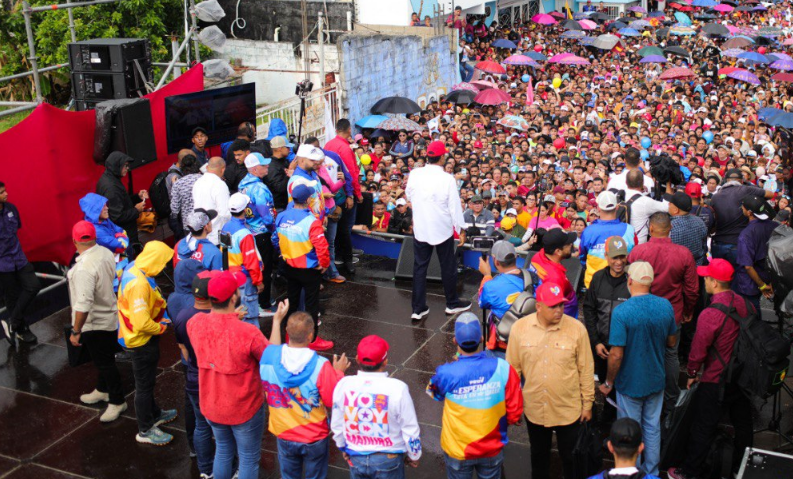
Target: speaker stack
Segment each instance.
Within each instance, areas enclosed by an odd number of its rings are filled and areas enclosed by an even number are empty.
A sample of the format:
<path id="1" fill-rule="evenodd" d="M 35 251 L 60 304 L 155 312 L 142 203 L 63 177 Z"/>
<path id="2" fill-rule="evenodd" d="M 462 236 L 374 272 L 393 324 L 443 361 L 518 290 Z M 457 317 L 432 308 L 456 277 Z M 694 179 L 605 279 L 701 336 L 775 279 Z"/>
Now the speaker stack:
<path id="1" fill-rule="evenodd" d="M 114 99 L 137 98 L 147 94 L 146 83 L 153 83 L 153 73 L 149 40 L 143 39 L 101 38 L 72 43 L 68 45 L 73 95 L 78 111 L 93 109 L 100 102 Z"/>

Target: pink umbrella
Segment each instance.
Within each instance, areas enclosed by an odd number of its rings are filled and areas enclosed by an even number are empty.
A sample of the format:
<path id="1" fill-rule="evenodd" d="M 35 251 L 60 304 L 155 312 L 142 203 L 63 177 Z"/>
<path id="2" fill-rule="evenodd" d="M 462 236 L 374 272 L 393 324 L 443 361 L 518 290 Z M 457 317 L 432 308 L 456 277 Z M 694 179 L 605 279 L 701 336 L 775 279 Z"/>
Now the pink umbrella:
<path id="1" fill-rule="evenodd" d="M 733 11 L 734 9 L 735 8 L 730 5 L 726 4 L 719 4 L 714 7 L 713 6 L 713 10 L 723 13 L 728 13 Z"/>
<path id="2" fill-rule="evenodd" d="M 590 65 L 590 63 L 587 59 L 573 55 L 572 56 L 566 57 L 559 61 L 560 64 L 571 65 Z"/>
<path id="3" fill-rule="evenodd" d="M 568 57 L 574 56 L 576 56 L 571 53 L 561 53 L 553 56 L 547 61 L 550 63 L 558 63 Z"/>
<path id="4" fill-rule="evenodd" d="M 735 34 L 735 33 L 740 31 L 740 29 L 741 28 L 730 25 L 725 25 L 731 34 Z"/>
<path id="5" fill-rule="evenodd" d="M 474 102 L 485 105 L 496 105 L 508 102 L 512 100 L 509 94 L 503 91 L 498 89 L 493 88 L 491 89 L 487 89 L 482 91 L 474 97 Z"/>
<path id="6" fill-rule="evenodd" d="M 497 88 L 498 85 L 496 83 L 484 80 L 479 80 L 471 82 L 471 85 L 477 87 L 480 91 L 486 89 L 493 88 Z"/>
<path id="7" fill-rule="evenodd" d="M 584 30 L 593 30 L 598 28 L 598 25 L 594 22 L 590 20 L 582 19 L 584 20 L 579 20 L 579 23 Z"/>
<path id="8" fill-rule="evenodd" d="M 793 45 L 793 38 L 788 38 L 784 40 L 783 45 L 790 46 L 788 45 Z"/>
<path id="9" fill-rule="evenodd" d="M 544 25 L 553 25 L 557 23 L 556 19 L 550 15 L 546 14 L 538 14 L 530 18 L 533 22 Z"/>
<path id="10" fill-rule="evenodd" d="M 462 82 L 451 87 L 453 91 L 462 90 L 468 90 L 477 93 L 480 91 L 476 86 L 466 82 Z"/>

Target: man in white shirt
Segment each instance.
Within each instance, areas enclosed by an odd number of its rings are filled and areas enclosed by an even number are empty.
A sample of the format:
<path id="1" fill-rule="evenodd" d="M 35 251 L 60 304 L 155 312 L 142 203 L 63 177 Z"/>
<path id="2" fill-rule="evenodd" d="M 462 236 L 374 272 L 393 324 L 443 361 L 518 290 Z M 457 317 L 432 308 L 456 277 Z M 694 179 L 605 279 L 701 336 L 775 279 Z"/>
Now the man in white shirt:
<path id="1" fill-rule="evenodd" d="M 635 170 L 641 172 L 639 168 L 641 161 L 639 150 L 633 148 L 629 148 L 626 154 L 625 162 L 626 168 L 623 172 L 610 178 L 606 189 L 609 190 L 623 191 L 627 197 L 628 188 L 626 179 L 629 172 Z M 651 177 L 642 174 L 643 178 L 643 186 L 648 194 L 652 191 L 655 185 Z"/>
<path id="2" fill-rule="evenodd" d="M 629 213 L 630 223 L 633 227 L 636 233 L 637 239 L 637 245 L 647 242 L 649 234 L 649 218 L 656 212 L 669 212 L 669 202 L 665 201 L 657 201 L 649 197 L 642 194 L 643 189 L 642 178 L 644 175 L 638 169 L 628 172 L 626 186 L 628 187 L 625 198 L 626 205 L 629 205 Z"/>
<path id="3" fill-rule="evenodd" d="M 225 160 L 220 157 L 212 157 L 207 164 L 206 173 L 196 181 L 193 187 L 193 195 L 194 209 L 198 209 L 213 210 L 217 211 L 217 215 L 212 221 L 212 231 L 207 238 L 215 245 L 219 245 L 219 232 L 222 231 L 223 227 L 231 218 L 231 213 L 228 205 L 230 194 L 228 187 L 222 178 L 225 170 Z"/>
<path id="4" fill-rule="evenodd" d="M 389 377 L 386 371 L 389 344 L 377 335 L 370 335 L 362 339 L 357 348 L 357 362 L 361 366 L 356 376 L 345 376 L 337 384 L 333 392 L 333 409 L 331 419 L 331 428 L 334 440 L 351 468 L 351 477 L 358 478 L 404 477 L 405 462 L 412 467 L 417 467 L 422 452 L 419 427 L 413 402 L 406 383 Z"/>
<path id="5" fill-rule="evenodd" d="M 454 234 L 459 232 L 459 245 L 465 242 L 465 221 L 455 178 L 444 171 L 441 165 L 447 151 L 443 142 L 433 141 L 427 148 L 427 166 L 411 171 L 405 193 L 413 208 L 414 254 L 412 305 L 411 321 L 418 322 L 428 315 L 429 309 L 426 303 L 426 276 L 433 249 L 437 250 L 446 301 L 446 314 L 455 314 L 470 309 L 472 303 L 460 299 L 457 294 L 457 273 Z"/>

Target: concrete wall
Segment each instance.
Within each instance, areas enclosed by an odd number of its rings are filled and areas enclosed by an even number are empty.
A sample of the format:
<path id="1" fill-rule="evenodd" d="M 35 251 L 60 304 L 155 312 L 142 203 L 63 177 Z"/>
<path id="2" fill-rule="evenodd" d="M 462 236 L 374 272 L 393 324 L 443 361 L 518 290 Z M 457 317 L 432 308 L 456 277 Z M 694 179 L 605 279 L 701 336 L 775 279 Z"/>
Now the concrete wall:
<path id="1" fill-rule="evenodd" d="M 449 35 L 429 38 L 413 35 L 360 34 L 356 32 L 339 38 L 338 46 L 341 57 L 342 114 L 354 122 L 370 114 L 370 109 L 377 100 L 390 96 L 403 96 L 411 99 L 423 106 L 440 95 L 450 91 L 456 77 L 455 55 L 452 51 Z"/>
<path id="2" fill-rule="evenodd" d="M 243 82 L 256 82 L 256 96 L 258 105 L 269 104 L 294 97 L 295 84 L 308 76 L 317 88 L 320 84 L 319 67 L 319 45 L 311 44 L 309 48 L 309 58 L 311 59 L 310 74 L 306 76 L 304 69 L 302 45 L 295 50 L 291 43 L 279 42 L 244 40 L 229 38 L 226 43 L 225 52 L 219 56 L 233 61 L 237 60 L 241 65 L 251 69 L 243 74 Z M 326 72 L 339 72 L 339 49 L 334 45 L 324 45 Z"/>

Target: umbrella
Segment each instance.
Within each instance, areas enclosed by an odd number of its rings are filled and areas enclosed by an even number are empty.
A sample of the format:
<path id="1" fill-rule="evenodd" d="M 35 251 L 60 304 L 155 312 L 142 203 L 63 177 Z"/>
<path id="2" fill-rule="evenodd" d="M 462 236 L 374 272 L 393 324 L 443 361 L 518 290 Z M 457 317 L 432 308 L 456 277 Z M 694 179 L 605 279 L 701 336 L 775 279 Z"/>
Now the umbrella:
<path id="1" fill-rule="evenodd" d="M 687 36 L 696 34 L 696 31 L 692 28 L 688 26 L 675 26 L 669 29 L 669 34 L 674 35 L 683 36 Z"/>
<path id="2" fill-rule="evenodd" d="M 503 91 L 494 88 L 484 90 L 477 94 L 474 100 L 477 103 L 485 105 L 496 105 L 507 102 L 511 101 L 510 95 Z"/>
<path id="3" fill-rule="evenodd" d="M 556 11 L 553 11 L 549 13 L 551 16 L 556 18 L 563 19 L 567 17 L 564 13 Z"/>
<path id="4" fill-rule="evenodd" d="M 498 85 L 496 83 L 484 80 L 479 80 L 471 82 L 471 85 L 475 86 L 481 90 L 493 88 L 497 88 Z"/>
<path id="5" fill-rule="evenodd" d="M 727 75 L 730 78 L 741 81 L 756 85 L 760 85 L 761 83 L 759 79 L 753 74 L 747 70 L 737 70 L 732 72 Z"/>
<path id="6" fill-rule="evenodd" d="M 691 4 L 692 6 L 697 7 L 713 7 L 717 5 L 718 3 L 714 0 L 694 0 Z"/>
<path id="7" fill-rule="evenodd" d="M 388 119 L 388 117 L 383 115 L 369 115 L 357 121 L 355 124 L 361 128 L 377 128 L 379 124 Z"/>
<path id="8" fill-rule="evenodd" d="M 755 44 L 759 46 L 767 45 L 771 45 L 775 44 L 775 40 L 769 36 L 758 36 L 753 39 Z"/>
<path id="9" fill-rule="evenodd" d="M 636 30 L 632 28 L 623 28 L 618 31 L 619 34 L 623 36 L 632 37 L 641 36 L 641 33 L 640 33 Z"/>
<path id="10" fill-rule="evenodd" d="M 616 21 L 614 22 L 610 23 L 606 26 L 610 29 L 614 28 L 615 29 L 619 29 L 628 27 L 627 23 Z"/>
<path id="11" fill-rule="evenodd" d="M 666 58 L 660 55 L 648 55 L 638 62 L 641 63 L 664 63 L 667 61 Z"/>
<path id="12" fill-rule="evenodd" d="M 667 47 L 662 50 L 666 53 L 667 53 L 686 58 L 690 56 L 689 52 L 681 47 L 677 46 L 669 46 L 671 47 Z"/>
<path id="13" fill-rule="evenodd" d="M 681 25 L 686 26 L 691 26 L 692 22 L 690 18 L 684 13 L 680 12 L 675 12 L 674 17 Z"/>
<path id="14" fill-rule="evenodd" d="M 700 13 L 696 15 L 695 14 L 694 18 L 700 20 L 708 20 L 712 19 L 717 18 L 717 16 L 712 14 L 704 13 Z"/>
<path id="15" fill-rule="evenodd" d="M 771 54 L 765 55 L 770 58 L 775 56 L 776 60 L 784 59 L 789 60 L 793 60 L 793 57 L 785 53 L 777 53 L 779 52 Z"/>
<path id="16" fill-rule="evenodd" d="M 783 34 L 782 30 L 775 27 L 767 26 L 758 30 L 756 33 L 761 36 L 769 36 L 767 37 L 779 36 Z"/>
<path id="17" fill-rule="evenodd" d="M 565 29 L 570 30 L 583 30 L 582 26 L 576 21 L 574 20 L 566 20 L 562 22 L 561 22 L 560 26 Z"/>
<path id="18" fill-rule="evenodd" d="M 793 82 L 793 74 L 789 73 L 777 73 L 771 77 L 771 80 L 785 82 Z"/>
<path id="19" fill-rule="evenodd" d="M 770 64 L 768 67 L 773 68 L 778 70 L 789 71 L 793 70 L 793 61 L 786 59 L 780 59 Z"/>
<path id="20" fill-rule="evenodd" d="M 557 54 L 552 57 L 547 61 L 550 63 L 557 63 L 559 62 L 566 57 L 575 56 L 574 54 L 567 52 L 568 53 L 563 53 Z"/>
<path id="21" fill-rule="evenodd" d="M 606 50 L 610 50 L 620 42 L 620 38 L 614 35 L 609 34 L 605 34 L 597 37 L 593 43 L 592 46 L 599 49 Z"/>
<path id="22" fill-rule="evenodd" d="M 648 15 L 649 18 L 660 18 L 664 17 L 664 13 L 660 11 L 652 11 L 654 12 L 650 12 Z"/>
<path id="23" fill-rule="evenodd" d="M 496 122 L 499 125 L 509 128 L 525 131 L 529 128 L 529 124 L 526 120 L 519 116 L 509 115 L 504 117 Z"/>
<path id="24" fill-rule="evenodd" d="M 590 63 L 587 59 L 573 55 L 564 58 L 559 61 L 560 64 L 571 65 L 590 65 Z"/>
<path id="25" fill-rule="evenodd" d="M 598 28 L 598 26 L 594 21 L 585 19 L 583 20 L 579 20 L 579 23 L 581 27 L 585 30 L 593 30 L 597 28 Z"/>
<path id="26" fill-rule="evenodd" d="M 753 9 L 753 7 L 748 5 L 744 5 L 736 8 L 735 11 L 744 12 L 751 12 Z"/>
<path id="27" fill-rule="evenodd" d="M 761 108 L 757 111 L 760 120 L 765 120 L 776 115 L 785 112 L 782 110 L 777 108 L 769 107 Z"/>
<path id="28" fill-rule="evenodd" d="M 752 41 L 745 38 L 740 37 L 736 37 L 728 40 L 722 45 L 722 49 L 743 48 L 752 45 Z"/>
<path id="29" fill-rule="evenodd" d="M 650 22 L 649 22 L 645 20 L 635 20 L 629 24 L 630 29 L 631 28 L 638 29 L 648 28 L 647 27 L 651 26 Z"/>
<path id="30" fill-rule="evenodd" d="M 452 89 L 453 91 L 460 90 L 468 90 L 477 93 L 479 92 L 479 88 L 478 88 L 470 83 L 466 82 L 462 82 L 458 84 L 453 86 Z"/>
<path id="31" fill-rule="evenodd" d="M 647 10 L 643 8 L 638 6 L 633 6 L 635 7 L 631 7 L 627 10 L 638 13 L 643 13 L 641 14 L 647 13 Z"/>
<path id="32" fill-rule="evenodd" d="M 536 60 L 524 55 L 511 55 L 502 61 L 502 63 L 510 65 L 517 65 L 532 66 L 536 67 L 539 66 Z"/>
<path id="33" fill-rule="evenodd" d="M 421 131 L 424 127 L 413 121 L 401 116 L 396 116 L 387 119 L 378 125 L 378 128 L 387 131 L 399 131 L 403 130 L 411 132 L 416 131 Z"/>
<path id="34" fill-rule="evenodd" d="M 701 30 L 706 33 L 714 35 L 727 36 L 730 34 L 730 31 L 723 25 L 715 23 L 709 23 L 702 26 Z"/>
<path id="35" fill-rule="evenodd" d="M 739 55 L 745 52 L 744 51 L 738 48 L 732 48 L 721 52 L 723 57 L 727 57 L 734 58 L 738 58 L 738 54 Z"/>
<path id="36" fill-rule="evenodd" d="M 582 31 L 580 30 L 567 30 L 560 35 L 561 38 L 566 38 L 571 39 L 582 38 L 587 35 Z"/>
<path id="37" fill-rule="evenodd" d="M 377 139 L 375 138 L 383 137 L 387 139 L 389 139 L 392 137 L 392 133 L 389 131 L 381 129 L 376 129 L 370 136 L 370 138 Z"/>
<path id="38" fill-rule="evenodd" d="M 601 22 L 608 21 L 610 17 L 606 14 L 601 12 L 597 12 L 593 14 L 588 17 L 592 20 L 599 21 Z"/>
<path id="39" fill-rule="evenodd" d="M 586 46 L 592 46 L 595 40 L 595 37 L 587 36 L 586 37 L 580 38 L 579 41 L 580 44 Z"/>
<path id="40" fill-rule="evenodd" d="M 547 57 L 543 54 L 535 51 L 530 51 L 525 54 L 525 55 L 532 59 L 536 61 L 546 61 Z"/>
<path id="41" fill-rule="evenodd" d="M 516 49 L 517 45 L 511 41 L 510 40 L 501 38 L 502 39 L 498 39 L 491 43 L 493 47 L 497 48 Z"/>
<path id="42" fill-rule="evenodd" d="M 452 102 L 456 104 L 468 104 L 472 103 L 475 97 L 479 93 L 469 90 L 455 90 L 450 93 L 445 97 L 446 101 Z"/>
<path id="43" fill-rule="evenodd" d="M 389 113 L 398 114 L 411 114 L 420 112 L 422 109 L 415 101 L 403 97 L 395 96 L 393 97 L 388 97 L 377 101 L 371 109 L 371 112 L 375 114 Z"/>
<path id="44" fill-rule="evenodd" d="M 721 75 L 726 75 L 740 69 L 741 68 L 733 67 L 725 67 L 718 70 L 718 74 Z"/>
<path id="45" fill-rule="evenodd" d="M 788 38 L 783 41 L 783 45 L 788 46 L 793 45 L 793 38 Z"/>
<path id="46" fill-rule="evenodd" d="M 551 15 L 545 14 L 537 14 L 530 19 L 535 23 L 546 25 L 554 25 L 558 22 Z"/>
<path id="47" fill-rule="evenodd" d="M 656 30 L 656 37 L 659 41 L 667 36 L 670 29 L 667 27 L 663 28 L 660 28 Z"/>
<path id="48" fill-rule="evenodd" d="M 479 70 L 487 73 L 496 74 L 505 74 L 506 72 L 503 66 L 493 61 L 481 61 L 475 65 L 475 68 Z"/>
<path id="49" fill-rule="evenodd" d="M 783 112 L 766 119 L 766 123 L 772 126 L 779 127 L 789 128 L 793 128 L 793 113 Z"/>
<path id="50" fill-rule="evenodd" d="M 754 11 L 767 11 L 767 9 L 765 6 L 761 5 L 757 5 L 751 10 Z"/>
<path id="51" fill-rule="evenodd" d="M 663 56 L 664 54 L 663 50 L 659 47 L 655 46 L 648 46 L 644 47 L 637 51 L 637 55 L 644 57 L 651 56 L 649 55 Z"/>
<path id="52" fill-rule="evenodd" d="M 727 4 L 722 3 L 717 5 L 713 7 L 713 11 L 714 10 L 721 13 L 728 13 L 733 11 L 734 9 L 735 8 Z"/>
<path id="53" fill-rule="evenodd" d="M 680 67 L 676 67 L 665 71 L 661 74 L 659 78 L 663 80 L 690 78 L 697 75 L 691 70 L 687 68 Z"/>
<path id="54" fill-rule="evenodd" d="M 737 58 L 746 60 L 750 60 L 757 63 L 770 63 L 770 61 L 763 55 L 759 53 L 750 51 L 748 52 L 744 52 L 739 54 Z"/>

